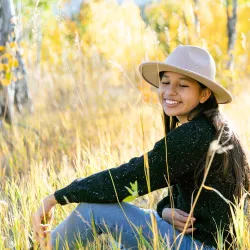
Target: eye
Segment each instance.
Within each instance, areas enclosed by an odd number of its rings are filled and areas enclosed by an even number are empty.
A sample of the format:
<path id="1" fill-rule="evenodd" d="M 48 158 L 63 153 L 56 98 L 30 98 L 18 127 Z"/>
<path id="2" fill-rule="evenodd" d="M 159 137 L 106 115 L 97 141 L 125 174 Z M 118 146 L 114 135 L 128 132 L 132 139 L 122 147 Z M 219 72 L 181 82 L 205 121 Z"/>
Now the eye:
<path id="1" fill-rule="evenodd" d="M 186 85 L 181 84 L 178 86 L 183 87 L 189 87 Z"/>
<path id="2" fill-rule="evenodd" d="M 163 84 L 169 84 L 169 82 L 160 82 Z"/>

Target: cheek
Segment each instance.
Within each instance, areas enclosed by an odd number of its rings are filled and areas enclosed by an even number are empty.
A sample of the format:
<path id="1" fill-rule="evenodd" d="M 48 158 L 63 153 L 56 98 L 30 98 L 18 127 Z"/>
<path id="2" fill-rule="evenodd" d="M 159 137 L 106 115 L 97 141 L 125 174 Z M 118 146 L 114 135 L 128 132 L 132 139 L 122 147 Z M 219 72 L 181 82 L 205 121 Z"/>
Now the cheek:
<path id="1" fill-rule="evenodd" d="M 160 85 L 158 89 L 159 96 L 160 95 L 162 95 L 166 90 L 167 89 L 166 86 L 165 86 L 161 84 Z"/>
<path id="2" fill-rule="evenodd" d="M 184 92 L 180 94 L 182 97 L 182 99 L 188 101 L 186 102 L 194 103 L 199 102 L 200 99 L 199 98 L 200 96 L 198 92 L 196 91 L 192 91 L 188 90 L 190 91 L 185 91 L 185 94 Z"/>
<path id="3" fill-rule="evenodd" d="M 162 88 L 159 88 L 158 91 L 158 96 L 161 97 L 162 96 L 164 92 Z"/>

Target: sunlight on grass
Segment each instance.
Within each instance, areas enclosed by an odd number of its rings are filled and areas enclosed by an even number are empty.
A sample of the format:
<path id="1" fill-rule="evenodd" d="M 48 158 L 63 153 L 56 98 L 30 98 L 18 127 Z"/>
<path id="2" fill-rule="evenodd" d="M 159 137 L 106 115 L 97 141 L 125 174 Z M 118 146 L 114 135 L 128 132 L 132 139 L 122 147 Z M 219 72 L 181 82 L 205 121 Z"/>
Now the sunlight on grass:
<path id="1" fill-rule="evenodd" d="M 101 109 L 96 112 L 89 111 L 89 117 L 83 117 L 73 110 L 67 109 L 44 113 L 37 112 L 31 117 L 24 118 L 23 122 L 39 132 L 39 136 L 31 130 L 15 126 L 15 134 L 8 127 L 2 145 L 2 155 L 5 159 L 5 166 L 6 170 L 1 172 L 1 193 L 0 197 L 1 221 L 0 233 L 2 236 L 0 242 L 0 248 L 16 246 L 16 249 L 24 249 L 28 244 L 28 236 L 31 232 L 30 223 L 31 215 L 37 208 L 42 198 L 60 188 L 67 185 L 77 177 L 84 177 L 104 169 L 116 166 L 142 153 L 144 144 L 146 150 L 150 149 L 153 145 L 162 135 L 161 121 L 160 114 L 155 114 L 155 110 L 145 105 L 143 113 L 144 134 L 145 142 L 141 140 L 142 136 L 140 116 L 141 107 L 132 104 L 136 98 L 130 97 L 130 104 L 128 100 L 126 104 L 117 96 L 116 104 L 109 108 L 109 113 L 102 108 L 106 105 L 98 96 L 93 101 Z M 242 203 L 234 212 L 234 223 L 236 223 L 237 247 L 242 250 L 249 246 L 249 231 L 246 226 L 245 216 L 243 216 Z M 156 203 L 162 196 L 162 191 L 158 191 L 137 199 L 134 203 L 145 208 L 155 208 Z M 57 206 L 54 223 L 54 227 L 69 214 L 76 205 L 71 204 L 63 207 Z M 101 249 L 101 244 L 108 244 L 102 236 L 96 244 L 91 243 L 88 249 Z M 154 249 L 162 249 L 163 240 L 153 240 Z M 154 239 L 158 237 L 155 226 L 153 227 Z M 141 249 L 145 249 L 145 239 L 143 243 Z M 249 123 L 244 125 L 245 129 L 249 127 Z M 232 117 L 239 114 L 229 113 Z M 244 135 L 241 127 L 241 136 Z M 218 242 L 224 242 L 220 238 Z"/>
<path id="2" fill-rule="evenodd" d="M 118 166 L 134 157 L 139 156 L 153 147 L 154 143 L 164 136 L 161 115 L 161 110 L 157 101 L 157 93 L 139 80 L 135 69 L 137 64 L 146 58 L 163 58 L 166 54 L 155 48 L 158 42 L 155 33 L 148 28 L 142 22 L 139 10 L 134 5 L 129 5 L 136 15 L 136 20 L 129 18 L 130 26 L 122 22 L 114 22 L 109 24 L 104 17 L 108 12 L 110 18 L 113 14 L 118 18 L 122 15 L 126 16 L 129 12 L 124 9 L 107 9 L 107 13 L 102 13 L 101 25 L 107 25 L 106 29 L 101 27 L 98 18 L 90 24 L 95 32 L 86 35 L 86 41 L 81 40 L 73 22 L 64 23 L 52 18 L 47 28 L 42 46 L 43 56 L 39 65 L 35 64 L 36 44 L 30 50 L 29 43 L 23 45 L 26 50 L 28 78 L 31 83 L 30 89 L 32 94 L 35 111 L 32 115 L 20 115 L 12 128 L 5 124 L 0 136 L 0 249 L 13 248 L 20 250 L 28 249 L 31 228 L 30 219 L 32 214 L 38 207 L 42 199 L 47 195 L 67 185 L 79 177 L 85 177 L 105 169 Z M 249 115 L 250 103 L 247 88 L 249 76 L 232 82 L 238 87 L 236 100 L 231 104 L 225 106 L 221 105 L 221 109 L 227 116 L 247 148 L 250 152 L 250 119 Z M 231 210 L 235 232 L 231 231 L 235 239 L 232 249 L 245 250 L 250 248 L 250 227 L 249 222 L 250 212 L 244 213 L 244 205 L 248 200 L 242 200 L 237 207 L 232 206 Z M 139 249 L 170 249 L 169 242 L 158 235 L 155 219 L 152 214 L 152 242 L 148 243 L 140 233 L 139 242 Z M 158 201 L 169 192 L 165 189 L 157 191 L 134 200 L 133 204 L 145 208 L 155 209 Z M 102 235 L 94 242 L 83 248 L 79 239 L 79 249 L 114 249 L 119 249 L 120 235 L 117 243 Z M 70 204 L 66 206 L 57 206 L 53 223 L 53 227 L 57 225 L 75 208 L 75 204 Z M 217 239 L 218 249 L 223 250 L 225 245 L 220 232 Z M 98 4 L 94 4 L 95 14 L 98 16 Z M 97 35 L 97 44 L 91 43 Z M 125 27 L 126 35 L 121 27 Z M 224 230 L 218 226 L 218 231 Z M 175 45 L 175 40 L 171 46 Z"/>

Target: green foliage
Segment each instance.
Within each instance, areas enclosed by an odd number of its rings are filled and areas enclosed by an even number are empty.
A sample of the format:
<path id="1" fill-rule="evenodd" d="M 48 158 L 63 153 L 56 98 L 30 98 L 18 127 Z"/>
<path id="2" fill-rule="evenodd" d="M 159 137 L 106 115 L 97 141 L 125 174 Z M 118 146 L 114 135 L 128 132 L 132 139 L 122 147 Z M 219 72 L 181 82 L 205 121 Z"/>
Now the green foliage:
<path id="1" fill-rule="evenodd" d="M 17 0 L 13 0 L 14 4 L 17 5 L 21 3 L 21 4 L 27 8 L 32 8 L 34 9 L 36 7 L 41 8 L 43 10 L 47 10 L 51 9 L 51 4 L 54 4 L 58 1 L 54 0 L 49 1 L 47 0 L 36 0 L 38 1 L 30 0 L 21 0 L 23 1 Z"/>
<path id="2" fill-rule="evenodd" d="M 131 195 L 127 197 L 124 200 L 123 198 L 123 202 L 130 202 L 134 201 L 138 196 L 139 198 L 138 191 L 138 184 L 136 180 L 134 184 L 132 183 L 130 183 L 131 188 L 125 187 Z"/>

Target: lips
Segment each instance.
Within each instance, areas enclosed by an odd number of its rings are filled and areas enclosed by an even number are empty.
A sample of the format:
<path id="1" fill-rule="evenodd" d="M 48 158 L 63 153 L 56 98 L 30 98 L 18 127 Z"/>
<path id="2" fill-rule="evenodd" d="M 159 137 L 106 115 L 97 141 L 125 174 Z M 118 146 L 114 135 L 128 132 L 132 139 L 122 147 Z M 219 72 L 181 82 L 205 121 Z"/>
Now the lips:
<path id="1" fill-rule="evenodd" d="M 167 99 L 164 101 L 168 104 L 176 104 L 180 103 L 180 102 L 173 100 L 167 100 Z"/>
<path id="2" fill-rule="evenodd" d="M 164 102 L 167 106 L 172 107 L 176 106 L 182 102 L 180 102 L 175 100 L 165 99 L 164 98 Z"/>

